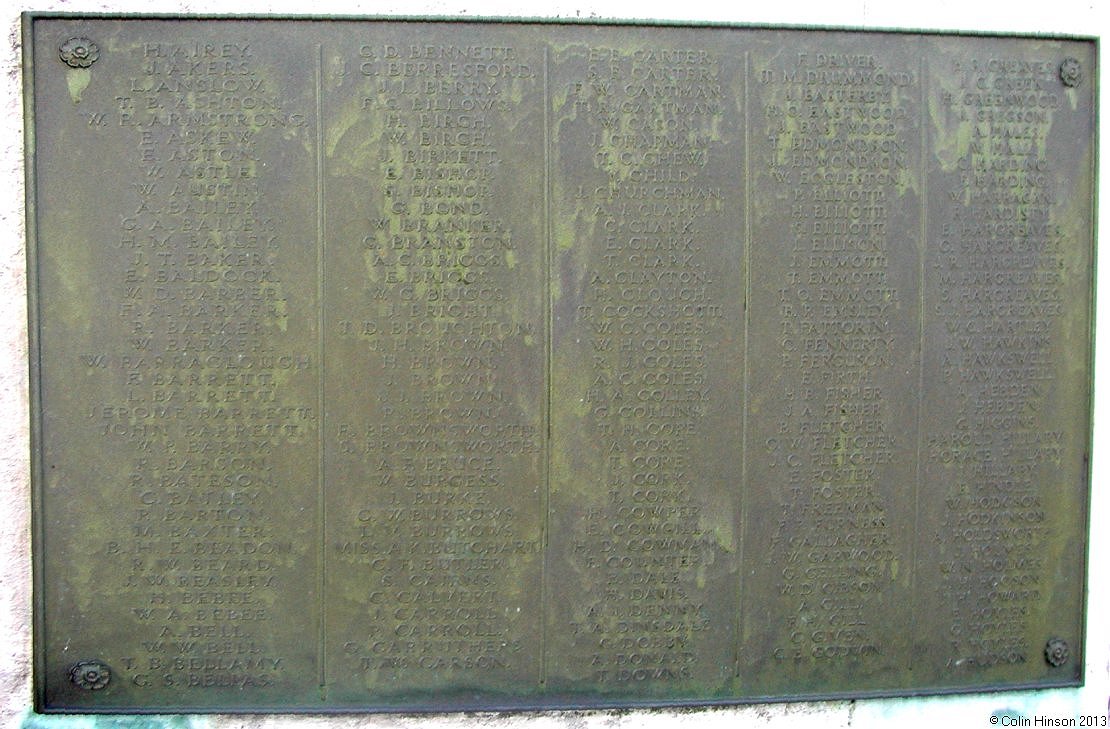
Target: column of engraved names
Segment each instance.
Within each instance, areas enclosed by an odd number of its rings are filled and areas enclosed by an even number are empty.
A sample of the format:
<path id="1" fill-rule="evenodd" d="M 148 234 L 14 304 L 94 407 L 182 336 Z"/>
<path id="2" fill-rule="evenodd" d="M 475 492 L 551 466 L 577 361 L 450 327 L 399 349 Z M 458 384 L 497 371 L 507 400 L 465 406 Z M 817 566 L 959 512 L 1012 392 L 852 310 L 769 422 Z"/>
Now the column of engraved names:
<path id="1" fill-rule="evenodd" d="M 544 344 L 540 274 L 543 246 L 535 199 L 542 188 L 542 163 L 527 145 L 540 114 L 513 101 L 534 90 L 540 63 L 508 44 L 467 45 L 454 36 L 448 43 L 422 38 L 419 44 L 364 44 L 348 60 L 358 83 L 342 102 L 356 107 L 351 127 L 335 130 L 329 225 L 350 243 L 328 255 L 330 302 L 342 301 L 330 326 L 335 350 L 369 366 L 335 374 L 330 391 L 360 394 L 337 403 L 334 431 L 339 446 L 338 497 L 333 501 L 332 558 L 341 573 L 359 576 L 340 590 L 350 607 L 333 621 L 334 639 L 344 645 L 340 671 L 362 687 L 402 680 L 420 688 L 449 683 L 483 686 L 537 672 L 538 657 L 525 641 L 536 633 L 541 539 L 539 504 Z M 360 149 L 365 134 L 375 135 L 375 142 Z M 361 181 L 351 190 L 344 181 L 351 176 Z"/>
<path id="2" fill-rule="evenodd" d="M 1070 426 L 1058 415 L 1070 394 L 1061 377 L 1061 344 L 1072 326 L 1065 302 L 1069 278 L 1084 271 L 1075 266 L 1068 202 L 1061 198 L 1063 171 L 1052 150 L 1052 137 L 1073 113 L 1059 75 L 1059 61 L 1052 58 L 1023 58 L 986 54 L 952 61 L 951 83 L 937 96 L 944 118 L 961 140 L 940 161 L 933 200 L 945 217 L 935 223 L 926 270 L 926 305 L 934 320 L 927 331 L 929 371 L 938 373 L 932 387 L 948 394 L 944 412 L 935 412 L 923 437 L 928 480 L 940 486 L 943 504 L 933 536 L 939 555 L 941 592 L 935 608 L 944 615 L 950 645 L 936 659 L 959 676 L 979 676 L 985 671 L 1027 670 L 1024 666 L 1043 666 L 1044 640 L 1039 628 L 1057 588 L 1045 559 L 1055 520 L 1070 509 L 1067 492 L 1059 488 L 1082 455 Z"/>
<path id="3" fill-rule="evenodd" d="M 775 486 L 754 500 L 774 516 L 749 522 L 748 541 L 766 546 L 758 581 L 774 599 L 764 601 L 761 590 L 747 589 L 749 624 L 766 635 L 767 650 L 744 659 L 749 667 L 771 663 L 775 673 L 806 676 L 817 687 L 846 665 L 858 666 L 862 679 L 880 683 L 898 656 L 902 611 L 890 608 L 908 579 L 902 565 L 911 557 L 907 532 L 914 485 L 912 463 L 899 455 L 912 445 L 913 403 L 905 373 L 913 371 L 918 337 L 913 315 L 918 261 L 915 215 L 919 132 L 912 107 L 917 73 L 879 55 L 842 52 L 833 46 L 825 52 L 789 54 L 754 66 L 752 114 L 754 189 L 753 271 L 767 273 L 753 278 L 753 315 L 768 323 L 752 339 L 753 361 L 770 367 L 752 378 L 762 390 L 750 440 L 753 482 Z"/>
<path id="4" fill-rule="evenodd" d="M 557 312 L 555 389 L 572 408 L 555 406 L 554 441 L 556 449 L 589 453 L 577 470 L 560 474 L 552 498 L 563 525 L 555 527 L 568 575 L 554 578 L 576 598 L 556 611 L 552 631 L 560 636 L 556 673 L 588 681 L 603 690 L 672 693 L 689 681 L 726 681 L 730 673 L 728 553 L 734 550 L 733 499 L 710 455 L 739 441 L 735 419 L 734 381 L 742 370 L 721 368 L 721 359 L 738 362 L 725 322 L 738 320 L 739 256 L 735 168 L 727 168 L 721 148 L 733 130 L 725 118 L 737 98 L 722 83 L 719 57 L 704 50 L 579 47 L 558 61 L 561 73 L 556 83 L 556 204 L 571 213 L 572 230 L 560 226 L 555 236 L 559 259 L 576 268 L 577 281 L 562 280 Z"/>
<path id="5" fill-rule="evenodd" d="M 126 510 L 132 513 L 129 567 L 116 586 L 130 603 L 137 650 L 124 666 L 134 686 L 186 692 L 214 688 L 267 693 L 297 683 L 302 661 L 288 656 L 286 635 L 304 621 L 283 597 L 293 584 L 291 567 L 311 550 L 298 529 L 287 529 L 281 505 L 297 504 L 303 484 L 289 481 L 287 453 L 303 457 L 315 434 L 315 412 L 309 397 L 314 365 L 304 323 L 291 307 L 284 280 L 301 262 L 282 247 L 304 243 L 276 217 L 262 168 L 274 133 L 300 136 L 308 124 L 302 110 L 290 109 L 278 85 L 259 71 L 251 43 L 237 38 L 234 42 L 148 42 L 134 50 L 138 71 L 119 98 L 118 125 L 132 136 L 139 175 L 132 187 L 134 207 L 121 221 L 118 244 L 132 259 L 112 284 L 124 293 L 117 310 L 128 336 L 126 353 L 120 359 L 127 395 L 125 402 L 98 403 L 93 412 L 107 444 L 129 443 L 134 451 Z"/>

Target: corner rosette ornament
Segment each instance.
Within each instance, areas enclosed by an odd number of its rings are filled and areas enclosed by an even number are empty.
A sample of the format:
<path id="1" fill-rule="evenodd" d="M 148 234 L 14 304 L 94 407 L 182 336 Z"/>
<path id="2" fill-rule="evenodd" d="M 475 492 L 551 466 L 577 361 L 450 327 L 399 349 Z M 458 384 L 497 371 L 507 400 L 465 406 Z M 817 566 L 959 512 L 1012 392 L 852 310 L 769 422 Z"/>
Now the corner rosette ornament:
<path id="1" fill-rule="evenodd" d="M 1064 60 L 1060 65 L 1059 74 L 1061 82 L 1068 87 L 1076 87 L 1082 82 L 1082 70 L 1080 62 L 1077 59 L 1069 57 Z"/>
<path id="2" fill-rule="evenodd" d="M 84 37 L 75 37 L 66 41 L 59 49 L 59 55 L 62 61 L 72 68 L 89 68 L 99 57 L 99 47 L 91 40 Z"/>
<path id="3" fill-rule="evenodd" d="M 1052 667 L 1060 667 L 1068 661 L 1070 654 L 1067 642 L 1058 638 L 1053 638 L 1046 643 L 1045 652 L 1045 659 Z"/>
<path id="4" fill-rule="evenodd" d="M 70 680 L 79 687 L 86 690 L 101 690 L 111 681 L 111 672 L 107 665 L 99 661 L 82 661 L 75 664 L 69 671 Z"/>

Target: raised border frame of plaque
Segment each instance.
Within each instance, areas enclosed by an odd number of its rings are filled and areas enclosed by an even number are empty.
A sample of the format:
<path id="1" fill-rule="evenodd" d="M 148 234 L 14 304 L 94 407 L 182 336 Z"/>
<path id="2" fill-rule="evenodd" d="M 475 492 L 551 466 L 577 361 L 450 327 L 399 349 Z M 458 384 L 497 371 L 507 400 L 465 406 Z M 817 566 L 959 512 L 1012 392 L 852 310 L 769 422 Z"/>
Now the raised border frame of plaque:
<path id="1" fill-rule="evenodd" d="M 652 706 L 943 693 L 1081 684 L 1089 475 L 1098 73 L 1095 39 L 899 31 L 512 20 L 128 16 L 24 14 L 34 515 L 36 708 L 42 711 L 382 711 Z"/>

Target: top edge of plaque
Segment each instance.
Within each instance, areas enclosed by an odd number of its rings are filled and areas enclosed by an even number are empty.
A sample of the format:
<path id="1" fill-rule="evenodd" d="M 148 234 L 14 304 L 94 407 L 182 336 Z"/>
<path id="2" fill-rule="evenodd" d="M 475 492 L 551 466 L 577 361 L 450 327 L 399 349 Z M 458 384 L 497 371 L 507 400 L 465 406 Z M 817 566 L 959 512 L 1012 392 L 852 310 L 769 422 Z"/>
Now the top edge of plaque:
<path id="1" fill-rule="evenodd" d="M 218 13 L 200 13 L 90 12 L 26 10 L 21 13 L 24 22 L 46 19 L 160 20 L 205 21 L 329 22 L 396 22 L 481 24 L 578 26 L 655 27 L 788 31 L 841 32 L 880 34 L 1059 40 L 1089 42 L 1099 46 L 1101 38 L 1097 35 L 1062 31 L 1058 32 L 1009 31 L 1000 29 L 923 28 L 855 25 L 849 24 L 767 23 L 688 19 L 629 18 L 614 17 L 486 16 L 482 15 L 354 14 Z"/>

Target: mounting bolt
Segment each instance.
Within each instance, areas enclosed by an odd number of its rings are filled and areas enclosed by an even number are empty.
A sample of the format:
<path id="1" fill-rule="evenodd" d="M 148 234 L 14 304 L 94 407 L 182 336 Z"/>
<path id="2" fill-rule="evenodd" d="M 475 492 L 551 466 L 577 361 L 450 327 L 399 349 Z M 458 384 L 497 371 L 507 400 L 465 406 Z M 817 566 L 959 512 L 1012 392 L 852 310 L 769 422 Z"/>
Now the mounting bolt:
<path id="1" fill-rule="evenodd" d="M 84 37 L 74 37 L 62 44 L 59 49 L 59 56 L 62 61 L 73 68 L 89 68 L 99 57 L 99 47 L 91 40 Z"/>
<path id="2" fill-rule="evenodd" d="M 1067 642 L 1059 638 L 1053 638 L 1048 641 L 1045 648 L 1045 659 L 1047 663 L 1054 667 L 1060 667 L 1068 661 L 1070 654 L 1069 648 Z"/>
<path id="3" fill-rule="evenodd" d="M 1080 62 L 1074 58 L 1070 57 L 1063 60 L 1059 69 L 1059 76 L 1062 83 L 1068 87 L 1077 87 L 1082 81 L 1082 70 Z"/>
<path id="4" fill-rule="evenodd" d="M 82 689 L 91 690 L 101 690 L 111 681 L 111 671 L 107 665 L 100 661 L 94 660 L 76 662 L 69 670 L 69 677 L 71 681 Z"/>

